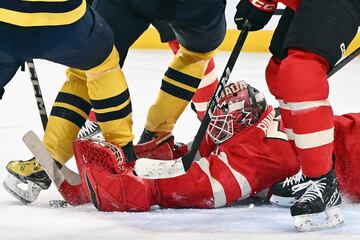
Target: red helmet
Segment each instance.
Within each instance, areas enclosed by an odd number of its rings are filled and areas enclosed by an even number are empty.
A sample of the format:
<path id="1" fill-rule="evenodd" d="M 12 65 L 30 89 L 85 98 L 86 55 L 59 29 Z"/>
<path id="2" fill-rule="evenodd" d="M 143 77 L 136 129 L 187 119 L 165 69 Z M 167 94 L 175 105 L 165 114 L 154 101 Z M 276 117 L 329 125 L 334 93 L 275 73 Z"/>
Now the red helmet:
<path id="1" fill-rule="evenodd" d="M 212 117 L 207 131 L 209 135 L 216 144 L 221 144 L 233 136 L 233 135 L 241 130 L 258 122 L 262 114 L 267 107 L 266 101 L 264 95 L 256 89 L 252 87 L 244 81 L 239 81 L 226 86 L 224 93 L 217 106 Z"/>

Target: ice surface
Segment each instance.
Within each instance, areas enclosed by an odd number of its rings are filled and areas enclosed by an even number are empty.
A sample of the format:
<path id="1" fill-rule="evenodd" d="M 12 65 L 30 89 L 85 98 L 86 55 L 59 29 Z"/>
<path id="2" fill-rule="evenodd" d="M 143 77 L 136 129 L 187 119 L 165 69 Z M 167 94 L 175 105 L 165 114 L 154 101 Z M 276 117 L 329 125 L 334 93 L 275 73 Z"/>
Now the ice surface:
<path id="1" fill-rule="evenodd" d="M 227 208 L 208 210 L 191 209 L 181 210 L 156 208 L 147 213 L 101 213 L 90 205 L 85 206 L 51 209 L 48 203 L 49 200 L 62 198 L 53 186 L 48 190 L 41 193 L 36 203 L 26 206 L 8 194 L 4 189 L 0 187 L 0 239 L 70 240 L 75 239 L 158 239 L 162 240 L 181 239 L 316 239 L 360 239 L 360 206 L 348 203 L 344 204 L 343 209 L 345 220 L 344 227 L 321 232 L 309 233 L 296 233 L 288 209 L 265 206 L 256 206 L 251 208 L 247 205 L 239 205 Z M 0 103 L 0 181 L 2 182 L 6 174 L 5 166 L 8 161 L 16 159 L 27 159 L 32 156 L 20 139 L 31 128 L 41 137 L 43 133 L 28 73 L 18 72 L 14 80 L 8 85 L 3 99 Z M 161 83 L 162 75 L 172 57 L 171 51 L 131 51 L 124 68 L 132 97 L 134 125 L 134 131 L 138 139 L 143 128 L 148 108 L 155 98 Z M 360 111 L 359 91 L 360 87 L 360 60 L 357 59 L 330 79 L 331 92 L 330 99 L 337 114 Z M 246 80 L 265 93 L 270 103 L 276 103 L 267 90 L 264 78 L 264 70 L 269 54 L 242 54 L 230 79 L 234 80 Z M 45 61 L 35 61 L 48 113 L 59 89 L 65 79 L 64 67 Z M 191 110 L 187 109 L 178 122 L 174 134 L 179 141 L 187 142 L 193 137 L 199 124 Z M 219 54 L 216 58 L 217 70 L 220 75 L 229 55 L 227 52 Z M 69 163 L 70 167 L 74 168 L 74 163 Z"/>

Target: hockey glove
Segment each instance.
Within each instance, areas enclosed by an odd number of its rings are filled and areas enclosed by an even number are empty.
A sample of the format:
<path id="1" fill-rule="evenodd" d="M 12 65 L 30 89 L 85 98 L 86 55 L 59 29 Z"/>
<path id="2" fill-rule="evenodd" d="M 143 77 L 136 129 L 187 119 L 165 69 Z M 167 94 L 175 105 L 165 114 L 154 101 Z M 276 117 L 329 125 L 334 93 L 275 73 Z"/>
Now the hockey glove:
<path id="1" fill-rule="evenodd" d="M 245 23 L 247 19 L 251 24 L 250 31 L 256 31 L 261 29 L 268 23 L 277 7 L 277 3 L 270 0 L 241 0 L 237 6 L 237 10 L 235 15 L 234 20 L 239 30 L 243 30 L 245 27 Z"/>

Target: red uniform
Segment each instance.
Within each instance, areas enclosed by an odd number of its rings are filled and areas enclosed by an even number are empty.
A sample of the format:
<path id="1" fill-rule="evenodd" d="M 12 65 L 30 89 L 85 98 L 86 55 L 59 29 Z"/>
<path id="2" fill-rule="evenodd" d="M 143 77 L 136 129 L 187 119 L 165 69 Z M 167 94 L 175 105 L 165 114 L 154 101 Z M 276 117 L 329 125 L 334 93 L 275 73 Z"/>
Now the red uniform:
<path id="1" fill-rule="evenodd" d="M 96 200 L 99 202 L 110 199 L 109 205 L 100 209 L 107 211 L 144 211 L 149 210 L 151 205 L 158 205 L 168 208 L 212 208 L 230 205 L 238 200 L 255 194 L 290 176 L 295 174 L 300 170 L 300 165 L 283 129 L 282 121 L 274 117 L 274 111 L 270 105 L 267 110 L 263 113 L 258 123 L 237 133 L 218 147 L 213 144 L 209 137 L 205 137 L 197 157 L 189 170 L 185 175 L 173 178 L 157 180 L 145 180 L 133 175 L 132 169 L 116 174 L 104 174 L 103 167 L 91 166 L 86 171 L 86 178 L 96 178 L 97 185 L 92 187 L 98 192 L 96 196 L 106 196 Z M 334 152 L 336 157 L 335 167 L 341 191 L 355 200 L 360 200 L 360 187 L 353 183 L 359 182 L 360 164 L 356 164 L 360 156 L 360 148 L 357 143 L 360 136 L 360 114 L 348 114 L 334 117 L 335 131 Z M 171 156 L 171 146 L 161 145 L 161 153 L 165 156 Z M 78 163 L 80 174 L 83 173 L 83 168 Z M 122 203 L 116 205 L 114 210 L 114 202 Z M 138 153 L 142 151 L 137 145 Z"/>
<path id="2" fill-rule="evenodd" d="M 159 180 L 155 180 L 156 188 L 156 203 L 164 207 L 188 207 L 211 208 L 228 205 L 251 194 L 255 194 L 269 187 L 273 184 L 281 180 L 298 172 L 299 166 L 294 153 L 287 141 L 286 134 L 281 131 L 281 122 L 278 120 L 274 120 L 274 113 L 270 107 L 264 113 L 260 121 L 255 125 L 246 129 L 235 135 L 216 149 L 209 138 L 205 138 L 200 149 L 201 158 L 194 162 L 187 174 L 175 178 Z"/>
<path id="3" fill-rule="evenodd" d="M 285 134 L 282 130 L 282 122 L 278 119 L 274 119 L 270 109 L 264 113 L 258 124 L 237 134 L 223 144 L 209 155 L 196 161 L 186 175 L 170 179 L 156 180 L 156 203 L 164 207 L 192 207 L 209 208 L 225 206 L 245 197 L 263 190 L 275 183 L 298 172 L 300 166 Z M 360 187 L 357 183 L 360 179 L 360 164 L 356 164 L 360 156 L 360 147 L 357 147 L 360 136 L 360 114 L 348 114 L 334 117 L 335 125 L 335 139 L 334 143 L 335 163 L 335 168 L 341 191 L 355 200 L 360 201 Z M 203 142 L 201 149 L 204 154 L 213 147 Z"/>

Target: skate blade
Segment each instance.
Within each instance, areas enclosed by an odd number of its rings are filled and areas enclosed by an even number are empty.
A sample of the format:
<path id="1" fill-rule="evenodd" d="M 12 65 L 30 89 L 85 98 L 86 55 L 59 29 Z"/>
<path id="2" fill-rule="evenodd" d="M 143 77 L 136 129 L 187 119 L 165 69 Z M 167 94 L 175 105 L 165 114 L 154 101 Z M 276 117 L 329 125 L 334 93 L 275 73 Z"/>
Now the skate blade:
<path id="1" fill-rule="evenodd" d="M 21 201 L 21 202 L 25 204 L 29 204 L 35 201 L 38 197 L 41 190 L 41 188 L 34 183 L 28 180 L 26 184 L 25 183 L 14 176 L 10 174 L 8 174 L 3 183 L 3 186 L 5 190 L 17 199 Z M 23 189 L 17 186 L 20 184 L 25 184 L 27 187 L 27 189 Z"/>
<path id="2" fill-rule="evenodd" d="M 275 206 L 288 208 L 292 206 L 294 204 L 295 200 L 295 198 L 293 197 L 282 197 L 274 195 L 272 195 L 269 200 L 271 204 L 275 205 Z"/>
<path id="3" fill-rule="evenodd" d="M 339 206 L 335 207 L 330 208 L 323 212 L 315 214 L 300 215 L 294 217 L 296 230 L 300 232 L 305 232 L 322 230 L 331 228 L 335 228 L 341 226 L 344 222 L 344 218 L 342 214 Z"/>

